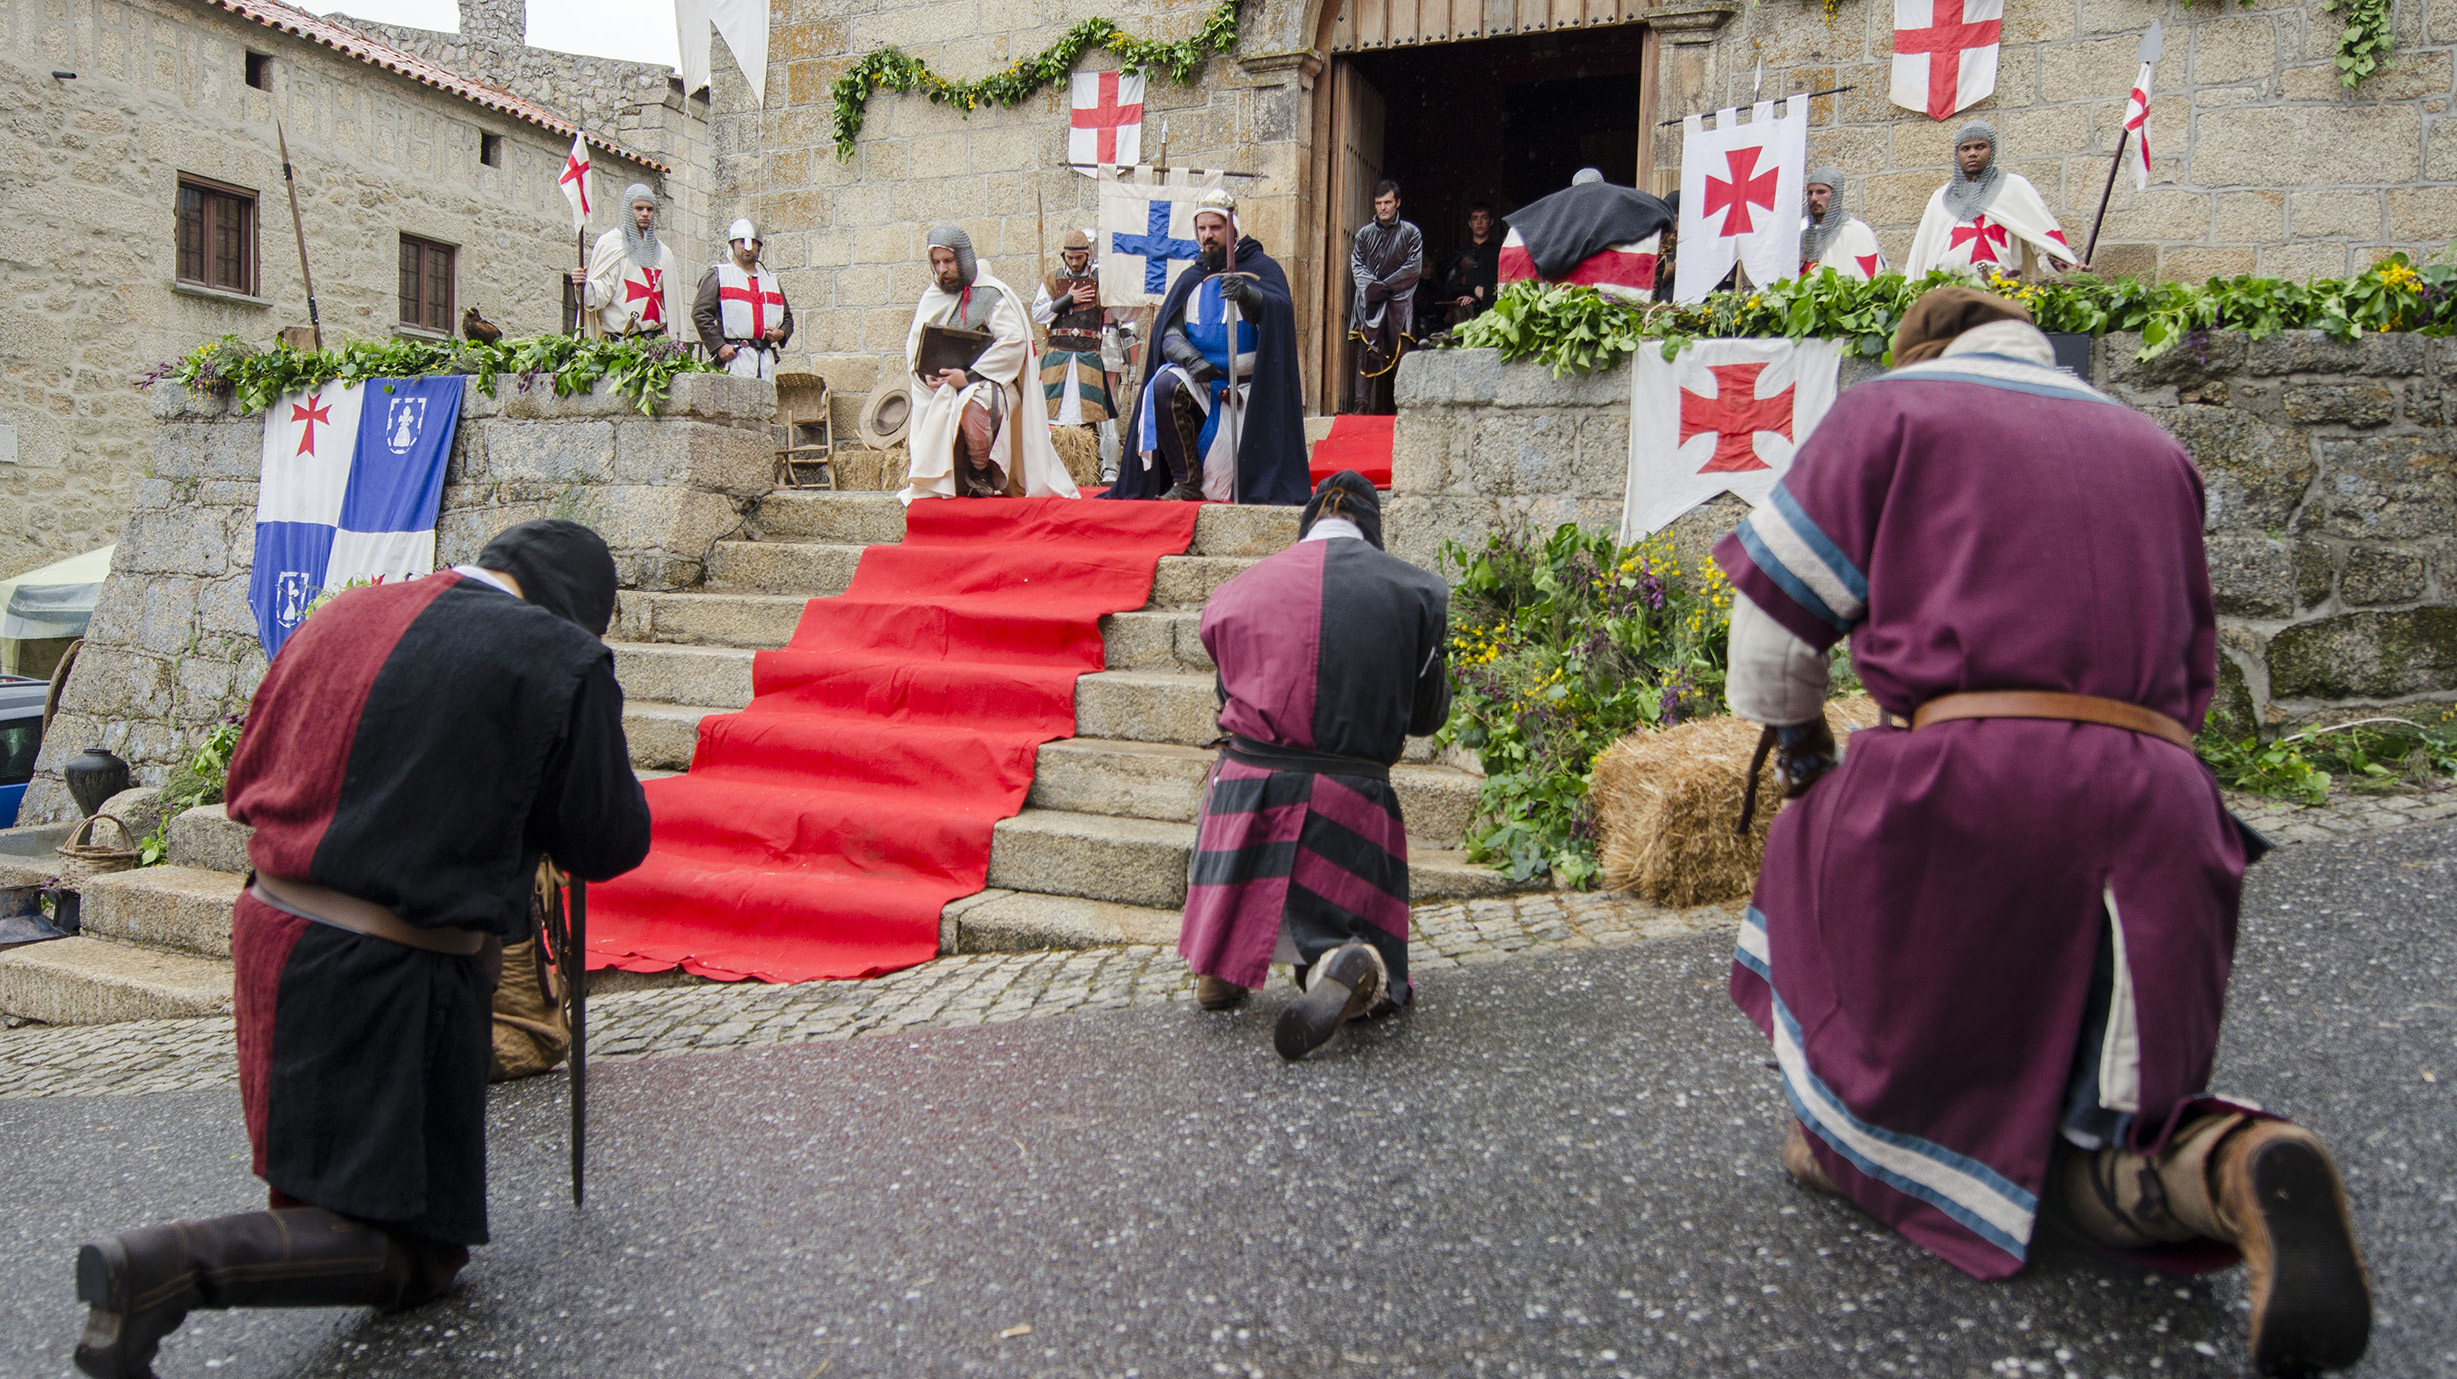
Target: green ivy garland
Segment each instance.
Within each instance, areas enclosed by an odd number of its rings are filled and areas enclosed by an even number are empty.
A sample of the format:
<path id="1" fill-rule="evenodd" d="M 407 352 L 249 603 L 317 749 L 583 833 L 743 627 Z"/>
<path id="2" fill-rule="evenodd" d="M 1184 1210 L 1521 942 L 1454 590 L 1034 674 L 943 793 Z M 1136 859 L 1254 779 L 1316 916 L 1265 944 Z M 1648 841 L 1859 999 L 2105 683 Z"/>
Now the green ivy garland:
<path id="1" fill-rule="evenodd" d="M 965 115 L 985 104 L 1014 107 L 1069 75 L 1082 54 L 1097 49 L 1116 54 L 1125 73 L 1155 70 L 1180 85 L 1191 85 L 1210 56 L 1230 50 L 1238 40 L 1240 0 L 1222 0 L 1192 37 L 1173 43 L 1134 38 L 1106 17 L 1083 20 L 1072 27 L 1052 46 L 989 77 L 970 82 L 953 82 L 931 71 L 927 64 L 891 45 L 866 54 L 832 84 L 835 141 L 840 162 L 852 159 L 870 96 L 881 87 L 900 93 L 920 92 L 936 103 L 952 105 Z"/>
<path id="2" fill-rule="evenodd" d="M 146 372 L 137 379 L 139 388 L 172 380 L 199 394 L 230 390 L 244 413 L 259 412 L 287 393 L 312 389 L 331 381 L 360 382 L 370 378 L 455 373 L 471 375 L 483 395 L 496 397 L 498 376 L 511 374 L 523 392 L 544 380 L 559 398 L 588 392 L 601 380 L 611 380 L 615 392 L 651 415 L 677 374 L 719 370 L 676 342 L 657 337 L 622 340 L 553 335 L 503 340 L 489 346 L 461 340 L 433 342 L 402 337 L 386 341 L 352 341 L 320 351 L 300 350 L 285 343 L 264 350 L 228 334 Z"/>

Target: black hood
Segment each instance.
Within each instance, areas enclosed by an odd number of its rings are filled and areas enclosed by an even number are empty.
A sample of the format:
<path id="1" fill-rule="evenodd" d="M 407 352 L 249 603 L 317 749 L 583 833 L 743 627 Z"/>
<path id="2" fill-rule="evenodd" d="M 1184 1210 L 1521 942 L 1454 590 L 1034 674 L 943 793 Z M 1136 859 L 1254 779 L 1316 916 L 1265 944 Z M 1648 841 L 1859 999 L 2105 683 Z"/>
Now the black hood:
<path id="1" fill-rule="evenodd" d="M 599 534 L 578 522 L 552 518 L 531 520 L 506 529 L 486 545 L 475 562 L 480 568 L 508 573 L 518 582 L 525 600 L 602 637 L 611 625 L 619 579 L 609 547 Z"/>
<path id="2" fill-rule="evenodd" d="M 1355 524 L 1364 538 L 1377 549 L 1383 549 L 1378 493 L 1371 482 L 1355 470 L 1344 470 L 1325 478 L 1315 489 L 1303 511 L 1300 526 L 1300 541 L 1325 513 L 1326 504 L 1332 508 L 1328 515 L 1347 519 Z"/>

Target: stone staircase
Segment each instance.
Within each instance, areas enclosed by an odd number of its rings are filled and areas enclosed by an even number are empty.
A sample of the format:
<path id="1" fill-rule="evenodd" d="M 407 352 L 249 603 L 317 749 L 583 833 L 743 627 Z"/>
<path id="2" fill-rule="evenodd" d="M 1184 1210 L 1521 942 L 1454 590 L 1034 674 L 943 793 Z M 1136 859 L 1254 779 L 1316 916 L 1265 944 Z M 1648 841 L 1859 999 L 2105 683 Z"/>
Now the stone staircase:
<path id="1" fill-rule="evenodd" d="M 1078 736 L 1042 746 L 1025 810 L 996 826 L 986 890 L 948 904 L 941 925 L 942 952 L 1014 951 L 1176 941 L 1201 789 L 1213 754 L 1199 746 L 1218 736 L 1213 667 L 1197 636 L 1200 608 L 1215 587 L 1295 538 L 1297 513 L 1287 508 L 1205 507 L 1189 554 L 1162 558 L 1148 605 L 1104 619 L 1107 668 L 1077 683 Z M 700 591 L 623 593 L 609 641 L 627 700 L 625 722 L 634 766 L 645 779 L 687 768 L 701 718 L 749 704 L 754 652 L 788 642 L 809 599 L 844 592 L 865 546 L 902 540 L 905 512 L 890 494 L 783 491 L 756 506 L 745 539 L 718 543 Z M 0 951 L 0 1013 L 56 1024 L 227 1015 L 232 1007 L 228 916 L 246 867 L 245 830 L 212 805 L 183 813 L 168 828 L 168 864 L 89 880 L 83 891 L 82 935 Z M 1476 777 L 1433 760 L 1428 740 L 1414 740 L 1393 777 L 1410 828 L 1412 885 L 1417 900 L 1497 894 L 1512 888 L 1498 872 L 1469 864 L 1458 848 L 1475 804 Z M 37 883 L 50 872 L 47 844 L 22 857 L 0 851 L 0 886 Z"/>

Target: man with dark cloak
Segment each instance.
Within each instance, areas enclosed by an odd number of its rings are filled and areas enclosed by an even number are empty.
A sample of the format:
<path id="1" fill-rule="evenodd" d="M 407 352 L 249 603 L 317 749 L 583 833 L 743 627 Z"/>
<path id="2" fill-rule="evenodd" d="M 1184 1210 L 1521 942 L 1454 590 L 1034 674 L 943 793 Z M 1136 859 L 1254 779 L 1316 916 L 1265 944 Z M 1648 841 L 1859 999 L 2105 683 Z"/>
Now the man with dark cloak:
<path id="1" fill-rule="evenodd" d="M 1446 663 L 1448 587 L 1442 579 L 1383 551 L 1378 496 L 1363 475 L 1346 470 L 1325 479 L 1304 509 L 1298 543 L 1258 563 L 1214 591 L 1201 616 L 1200 636 L 1219 669 L 1220 725 L 1229 734 L 1203 802 L 1179 949 L 1198 978 L 1197 999 L 1205 1010 L 1231 1009 L 1264 983 L 1272 961 L 1293 964 L 1303 995 L 1284 1010 L 1275 1027 L 1276 1050 L 1292 1062 L 1323 1046 L 1353 1017 L 1396 1010 L 1412 998 L 1407 959 L 1410 891 L 1405 824 L 1389 775 L 1409 736 L 1434 733 L 1447 717 L 1450 695 Z"/>
<path id="2" fill-rule="evenodd" d="M 1653 300 L 1658 282 L 1669 282 L 1670 259 L 1662 253 L 1677 218 L 1666 202 L 1645 192 L 1607 182 L 1596 169 L 1582 169 L 1569 187 L 1536 200 L 1505 216 L 1509 229 L 1496 260 L 1501 284 L 1528 281 L 1588 286 L 1632 303 Z"/>
<path id="3" fill-rule="evenodd" d="M 1388 415 L 1394 412 L 1393 381 L 1399 360 L 1416 337 L 1416 301 L 1425 263 L 1421 228 L 1398 217 L 1402 200 L 1397 182 L 1385 179 L 1377 185 L 1372 204 L 1375 218 L 1353 235 L 1350 265 L 1353 291 L 1348 329 L 1355 348 L 1354 404 L 1360 414 Z"/>
<path id="4" fill-rule="evenodd" d="M 2269 1375 L 2351 1365 L 2368 1339 L 2369 1290 L 2335 1165 L 2312 1132 L 2209 1092 L 2251 835 L 2232 820 L 2191 742 L 2216 687 L 2216 628 L 2202 537 L 2203 484 L 2182 448 L 2153 421 L 2055 368 L 2049 344 L 2017 304 L 1967 288 L 1942 288 L 1915 302 L 1895 340 L 1895 370 L 1842 395 L 1771 495 L 1714 553 L 1735 586 L 1729 693 L 1735 712 L 1770 725 L 1795 802 L 1776 819 L 1731 972 L 1733 998 L 1770 1038 L 1793 1116 L 1782 1159 L 1801 1182 L 1835 1191 L 1976 1278 L 2003 1279 L 2024 1267 L 2039 1219 L 2162 1268 L 2247 1266 L 2253 1368 Z M 1853 734 L 1839 764 L 1821 713 L 1829 647 L 1848 634 L 1856 671 L 1890 721 Z"/>
<path id="5" fill-rule="evenodd" d="M 1127 499 L 1172 498 L 1299 506 L 1307 500 L 1310 479 L 1292 301 L 1285 273 L 1255 237 L 1239 235 L 1234 198 L 1215 188 L 1200 196 L 1192 223 L 1201 255 L 1176 279 L 1154 319 L 1156 339 L 1129 411 L 1119 478 L 1103 496 Z M 1233 361 L 1238 390 L 1234 453 L 1223 405 Z M 1237 304 L 1238 327 L 1235 354 L 1231 352 L 1226 317 L 1230 300 Z M 1234 272 L 1227 256 L 1234 242 Z"/>
<path id="6" fill-rule="evenodd" d="M 146 1377 L 160 1341 L 195 1308 L 330 1306 L 412 1307 L 442 1296 L 487 1231 L 484 1123 L 494 958 L 527 931 L 531 885 L 543 854 L 574 876 L 603 881 L 637 866 L 649 848 L 649 811 L 629 762 L 611 653 L 600 639 L 613 612 L 617 573 L 604 541 L 578 523 L 540 519 L 504 531 L 471 566 L 341 593 L 297 629 L 257 689 L 228 778 L 228 815 L 250 827 L 251 881 L 235 902 L 231 926 L 238 1070 L 255 1172 L 271 1186 L 269 1210 L 130 1231 L 80 1248 L 77 1293 L 92 1311 L 74 1359 L 86 1373 L 108 1379 Z"/>

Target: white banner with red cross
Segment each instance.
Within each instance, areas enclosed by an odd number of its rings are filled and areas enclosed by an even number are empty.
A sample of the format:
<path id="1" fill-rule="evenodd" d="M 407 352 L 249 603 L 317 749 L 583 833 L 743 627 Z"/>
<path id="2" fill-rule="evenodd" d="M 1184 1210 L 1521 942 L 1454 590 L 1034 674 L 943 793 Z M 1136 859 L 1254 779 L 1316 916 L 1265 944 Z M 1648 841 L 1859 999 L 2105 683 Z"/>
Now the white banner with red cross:
<path id="1" fill-rule="evenodd" d="M 2004 0 L 1895 0 L 1890 99 L 1896 104 L 1942 121 L 1993 93 L 1998 71 Z"/>
<path id="2" fill-rule="evenodd" d="M 1754 283 L 1769 284 L 1798 275 L 1808 116 L 1808 98 L 1796 95 L 1787 100 L 1779 118 L 1773 101 L 1756 102 L 1749 122 L 1739 124 L 1735 107 L 1718 111 L 1711 126 L 1695 113 L 1685 119 L 1678 251 L 1675 260 L 1675 299 L 1686 304 L 1702 301 L 1738 263 Z"/>
<path id="3" fill-rule="evenodd" d="M 1140 162 L 1140 139 L 1144 108 L 1145 76 L 1108 71 L 1073 74 L 1067 161 L 1079 170 L 1089 173 L 1099 167 L 1131 166 Z"/>
<path id="4" fill-rule="evenodd" d="M 1620 539 L 1626 544 L 1656 533 L 1692 509 L 1726 491 L 1759 505 L 1789 468 L 1796 449 L 1831 407 L 1837 394 L 1842 345 L 1834 340 L 1727 339 L 1695 341 L 1668 363 L 1655 348 L 1638 351 L 1634 373 L 1630 460 Z"/>

